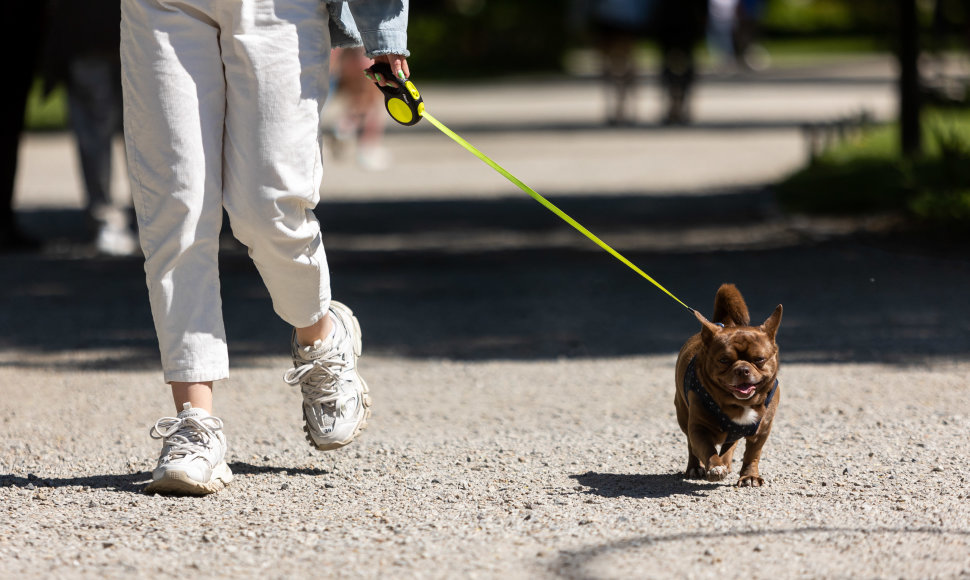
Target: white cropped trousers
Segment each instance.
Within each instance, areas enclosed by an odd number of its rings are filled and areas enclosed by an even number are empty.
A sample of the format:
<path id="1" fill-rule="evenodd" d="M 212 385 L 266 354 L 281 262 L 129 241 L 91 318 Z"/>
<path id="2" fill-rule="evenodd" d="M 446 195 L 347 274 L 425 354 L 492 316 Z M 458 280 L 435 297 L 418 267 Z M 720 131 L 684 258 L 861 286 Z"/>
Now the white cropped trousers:
<path id="1" fill-rule="evenodd" d="M 311 326 L 329 311 L 330 277 L 318 222 L 313 214 L 322 181 L 322 108 L 327 97 L 330 42 L 326 4 L 318 0 L 123 0 L 121 40 L 125 131 L 129 171 L 150 300 L 166 382 L 216 381 L 228 376 L 229 367 L 218 271 L 219 238 L 224 207 L 235 237 L 245 244 L 270 294 L 275 312 L 286 322 L 297 327 Z"/>

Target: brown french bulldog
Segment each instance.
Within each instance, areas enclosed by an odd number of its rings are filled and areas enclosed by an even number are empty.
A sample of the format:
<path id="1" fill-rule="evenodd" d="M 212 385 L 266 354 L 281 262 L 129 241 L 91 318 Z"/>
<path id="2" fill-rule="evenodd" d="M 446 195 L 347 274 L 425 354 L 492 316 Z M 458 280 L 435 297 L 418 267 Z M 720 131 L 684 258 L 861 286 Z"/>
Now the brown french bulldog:
<path id="1" fill-rule="evenodd" d="M 723 480 L 731 470 L 732 457 L 740 439 L 745 439 L 745 448 L 738 486 L 760 486 L 764 484 L 759 472 L 760 454 L 769 434 L 780 398 L 780 389 L 777 378 L 779 368 L 778 349 L 775 338 L 782 316 L 782 305 L 778 305 L 769 318 L 759 326 L 751 326 L 748 309 L 738 289 L 732 284 L 723 284 L 716 293 L 712 322 L 696 311 L 695 315 L 702 325 L 701 332 L 689 338 L 681 349 L 677 360 L 675 405 L 679 425 L 687 436 L 689 456 L 685 476 L 692 479 Z"/>

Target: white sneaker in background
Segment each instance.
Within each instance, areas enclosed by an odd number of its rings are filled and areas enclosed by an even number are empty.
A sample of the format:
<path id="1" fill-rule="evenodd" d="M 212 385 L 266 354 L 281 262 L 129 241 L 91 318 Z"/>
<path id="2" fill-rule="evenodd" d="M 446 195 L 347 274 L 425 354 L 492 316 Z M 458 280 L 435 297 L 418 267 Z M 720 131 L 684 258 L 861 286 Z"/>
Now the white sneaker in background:
<path id="1" fill-rule="evenodd" d="M 367 425 L 371 403 L 368 386 L 357 370 L 357 361 L 362 349 L 361 333 L 358 320 L 348 307 L 336 301 L 331 301 L 330 312 L 336 326 L 333 338 L 326 342 L 318 340 L 311 346 L 299 346 L 294 332 L 291 346 L 294 366 L 284 374 L 284 381 L 292 386 L 300 385 L 303 396 L 304 430 L 311 445 L 320 450 L 336 449 L 350 443 Z"/>
<path id="2" fill-rule="evenodd" d="M 203 495 L 219 491 L 232 481 L 232 474 L 225 461 L 226 443 L 221 419 L 212 416 L 203 409 L 192 408 L 190 403 L 185 403 L 177 417 L 165 417 L 157 421 L 150 431 L 150 437 L 164 440 L 157 466 L 152 475 L 153 481 L 145 488 L 144 492 L 183 495 Z"/>
<path id="3" fill-rule="evenodd" d="M 364 145 L 358 144 L 357 151 L 357 162 L 360 167 L 365 170 L 374 172 L 387 170 L 391 164 L 391 156 L 389 151 L 384 146 L 378 145 Z"/>
<path id="4" fill-rule="evenodd" d="M 100 254 L 112 256 L 127 256 L 134 255 L 139 248 L 138 242 L 133 232 L 126 226 L 120 226 L 109 222 L 105 222 L 99 226 L 97 236 L 95 241 L 96 249 Z"/>

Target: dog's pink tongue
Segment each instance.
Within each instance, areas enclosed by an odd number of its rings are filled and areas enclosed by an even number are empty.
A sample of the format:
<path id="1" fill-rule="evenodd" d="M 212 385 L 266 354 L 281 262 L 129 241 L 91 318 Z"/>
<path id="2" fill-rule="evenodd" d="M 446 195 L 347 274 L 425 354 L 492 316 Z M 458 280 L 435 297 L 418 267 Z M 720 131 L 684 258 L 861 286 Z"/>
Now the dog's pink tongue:
<path id="1" fill-rule="evenodd" d="M 756 385 L 752 384 L 746 384 L 744 385 L 739 385 L 735 387 L 737 391 L 745 395 L 752 393 L 756 389 Z"/>

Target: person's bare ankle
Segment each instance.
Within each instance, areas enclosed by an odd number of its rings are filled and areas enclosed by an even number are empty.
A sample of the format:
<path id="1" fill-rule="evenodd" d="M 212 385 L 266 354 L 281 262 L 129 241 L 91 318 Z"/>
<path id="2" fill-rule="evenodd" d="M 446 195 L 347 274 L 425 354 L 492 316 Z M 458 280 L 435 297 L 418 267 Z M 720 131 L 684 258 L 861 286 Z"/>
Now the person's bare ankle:
<path id="1" fill-rule="evenodd" d="M 189 402 L 193 408 L 204 410 L 211 415 L 213 398 L 212 391 L 213 382 L 171 382 L 172 393 L 177 412 L 182 412 L 184 403 Z"/>
<path id="2" fill-rule="evenodd" d="M 318 340 L 326 342 L 334 331 L 335 327 L 332 317 L 329 312 L 314 324 L 308 327 L 300 328 L 295 328 L 297 341 L 300 346 L 311 346 Z"/>

